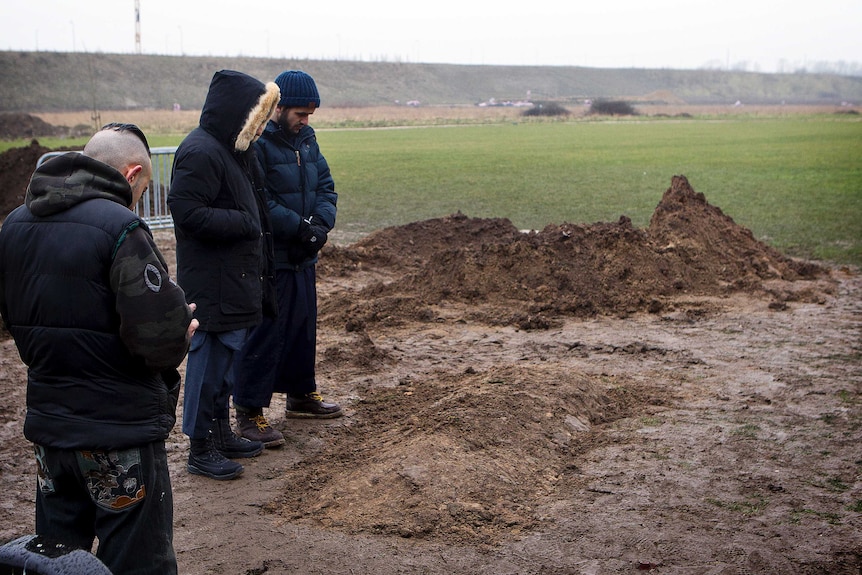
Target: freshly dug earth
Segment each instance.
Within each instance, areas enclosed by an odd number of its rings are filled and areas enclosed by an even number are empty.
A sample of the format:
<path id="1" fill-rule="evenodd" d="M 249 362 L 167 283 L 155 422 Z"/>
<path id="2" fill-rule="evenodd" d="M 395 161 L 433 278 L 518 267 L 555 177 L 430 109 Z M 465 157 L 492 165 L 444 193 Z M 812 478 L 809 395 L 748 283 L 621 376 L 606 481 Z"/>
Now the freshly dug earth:
<path id="1" fill-rule="evenodd" d="M 71 131 L 69 128 L 61 126 L 54 126 L 46 122 L 39 117 L 24 113 L 7 113 L 0 113 L 0 139 L 15 139 L 70 135 Z"/>
<path id="2" fill-rule="evenodd" d="M 28 147 L 14 148 L 0 154 L 0 222 L 14 209 L 23 203 L 30 177 L 40 157 L 51 150 L 39 144 L 37 140 L 33 140 Z"/>
<path id="3" fill-rule="evenodd" d="M 509 221 L 456 215 L 378 231 L 354 244 L 325 246 L 319 267 L 319 386 L 325 397 L 345 406 L 346 417 L 323 422 L 284 419 L 284 397 L 276 396 L 267 415 L 287 437 L 287 445 L 244 462 L 246 473 L 235 481 L 217 482 L 186 473 L 187 443 L 177 425 L 168 442 L 175 497 L 175 545 L 183 574 L 325 573 L 330 574 L 603 574 L 636 572 L 725 574 L 862 573 L 862 337 L 862 280 L 858 272 L 789 259 L 764 245 L 675 175 L 646 229 L 635 229 L 625 216 L 615 223 L 551 225 L 538 232 L 520 233 Z M 22 437 L 26 376 L 11 339 L 0 341 L 3 388 L 0 541 L 32 532 L 34 479 L 31 449 Z M 168 262 L 175 256 L 172 232 L 156 232 Z"/>

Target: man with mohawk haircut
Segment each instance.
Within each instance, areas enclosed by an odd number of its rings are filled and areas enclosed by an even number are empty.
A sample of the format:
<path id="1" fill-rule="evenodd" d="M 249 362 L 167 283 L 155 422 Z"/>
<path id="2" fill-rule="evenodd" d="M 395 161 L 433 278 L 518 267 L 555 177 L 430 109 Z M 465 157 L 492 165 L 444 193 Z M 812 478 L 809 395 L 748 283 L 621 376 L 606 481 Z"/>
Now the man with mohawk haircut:
<path id="1" fill-rule="evenodd" d="M 23 204 L 8 215 L 0 231 L 0 312 L 28 370 L 24 436 L 34 444 L 37 478 L 34 545 L 70 552 L 57 563 L 92 557 L 75 550 L 90 551 L 98 538 L 96 558 L 114 574 L 169 575 L 178 573 L 173 544 L 173 501 L 165 441 L 174 425 L 180 385 L 179 367 L 198 322 L 192 318 L 193 307 L 173 280 L 145 222 L 132 211 L 151 181 L 152 169 L 149 146 L 143 132 L 133 124 L 111 123 L 99 130 L 80 152 L 69 152 L 42 163 L 32 175 Z M 35 571 L 51 557 L 26 556 L 27 546 L 18 548 L 25 572 Z M 103 573 L 96 566 L 81 572 Z"/>

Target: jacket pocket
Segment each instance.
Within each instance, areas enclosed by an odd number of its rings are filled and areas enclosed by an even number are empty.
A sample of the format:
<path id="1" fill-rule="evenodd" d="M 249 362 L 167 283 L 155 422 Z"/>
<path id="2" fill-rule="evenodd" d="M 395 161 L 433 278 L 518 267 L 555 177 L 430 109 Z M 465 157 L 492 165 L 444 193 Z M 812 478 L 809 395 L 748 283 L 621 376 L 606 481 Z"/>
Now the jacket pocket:
<path id="1" fill-rule="evenodd" d="M 123 450 L 101 451 L 75 451 L 77 461 L 91 499 L 98 507 L 110 511 L 123 511 L 138 504 L 144 500 L 147 491 L 141 462 L 141 455 L 139 447 Z"/>
<path id="2" fill-rule="evenodd" d="M 261 310 L 262 298 L 261 278 L 258 273 L 245 269 L 233 267 L 223 267 L 221 271 L 221 295 L 219 303 L 222 313 L 229 315 L 254 314 Z"/>

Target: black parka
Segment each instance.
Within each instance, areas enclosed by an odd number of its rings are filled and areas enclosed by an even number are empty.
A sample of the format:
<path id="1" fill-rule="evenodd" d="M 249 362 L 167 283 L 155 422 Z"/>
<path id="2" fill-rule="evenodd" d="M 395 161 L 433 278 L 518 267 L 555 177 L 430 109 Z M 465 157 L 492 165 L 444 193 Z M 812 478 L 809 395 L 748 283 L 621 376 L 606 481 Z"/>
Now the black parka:
<path id="1" fill-rule="evenodd" d="M 173 166 L 172 182 L 167 201 L 173 217 L 177 244 L 177 276 L 189 302 L 198 305 L 195 314 L 203 331 L 227 331 L 254 326 L 261 321 L 264 294 L 271 292 L 271 254 L 266 253 L 268 222 L 259 189 L 264 183 L 256 182 L 259 169 L 251 144 L 259 121 L 267 119 L 278 98 L 278 88 L 274 84 L 268 85 L 239 72 L 224 70 L 214 74 L 202 112 L 199 126 L 186 137 L 177 150 Z"/>

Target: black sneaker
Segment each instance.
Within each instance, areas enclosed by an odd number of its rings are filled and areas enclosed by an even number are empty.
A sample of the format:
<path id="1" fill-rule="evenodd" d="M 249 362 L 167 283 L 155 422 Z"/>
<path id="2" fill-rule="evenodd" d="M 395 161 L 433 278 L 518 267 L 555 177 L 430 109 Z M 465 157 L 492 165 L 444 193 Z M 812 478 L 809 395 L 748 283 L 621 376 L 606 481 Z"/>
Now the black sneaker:
<path id="1" fill-rule="evenodd" d="M 232 430 L 228 419 L 216 419 L 213 423 L 212 431 L 213 443 L 216 449 L 225 457 L 229 459 L 254 457 L 260 454 L 263 450 L 263 444 L 259 441 L 254 441 L 235 435 Z"/>
<path id="2" fill-rule="evenodd" d="M 322 396 L 317 392 L 313 392 L 308 394 L 300 396 L 294 396 L 288 395 L 287 399 L 285 415 L 291 418 L 335 418 L 343 415 L 342 408 L 337 404 L 324 402 Z"/>
<path id="3" fill-rule="evenodd" d="M 226 458 L 215 448 L 211 434 L 205 439 L 192 439 L 189 454 L 187 469 L 190 473 L 204 476 L 218 480 L 228 480 L 236 478 L 243 473 L 244 469 L 242 465 Z"/>

